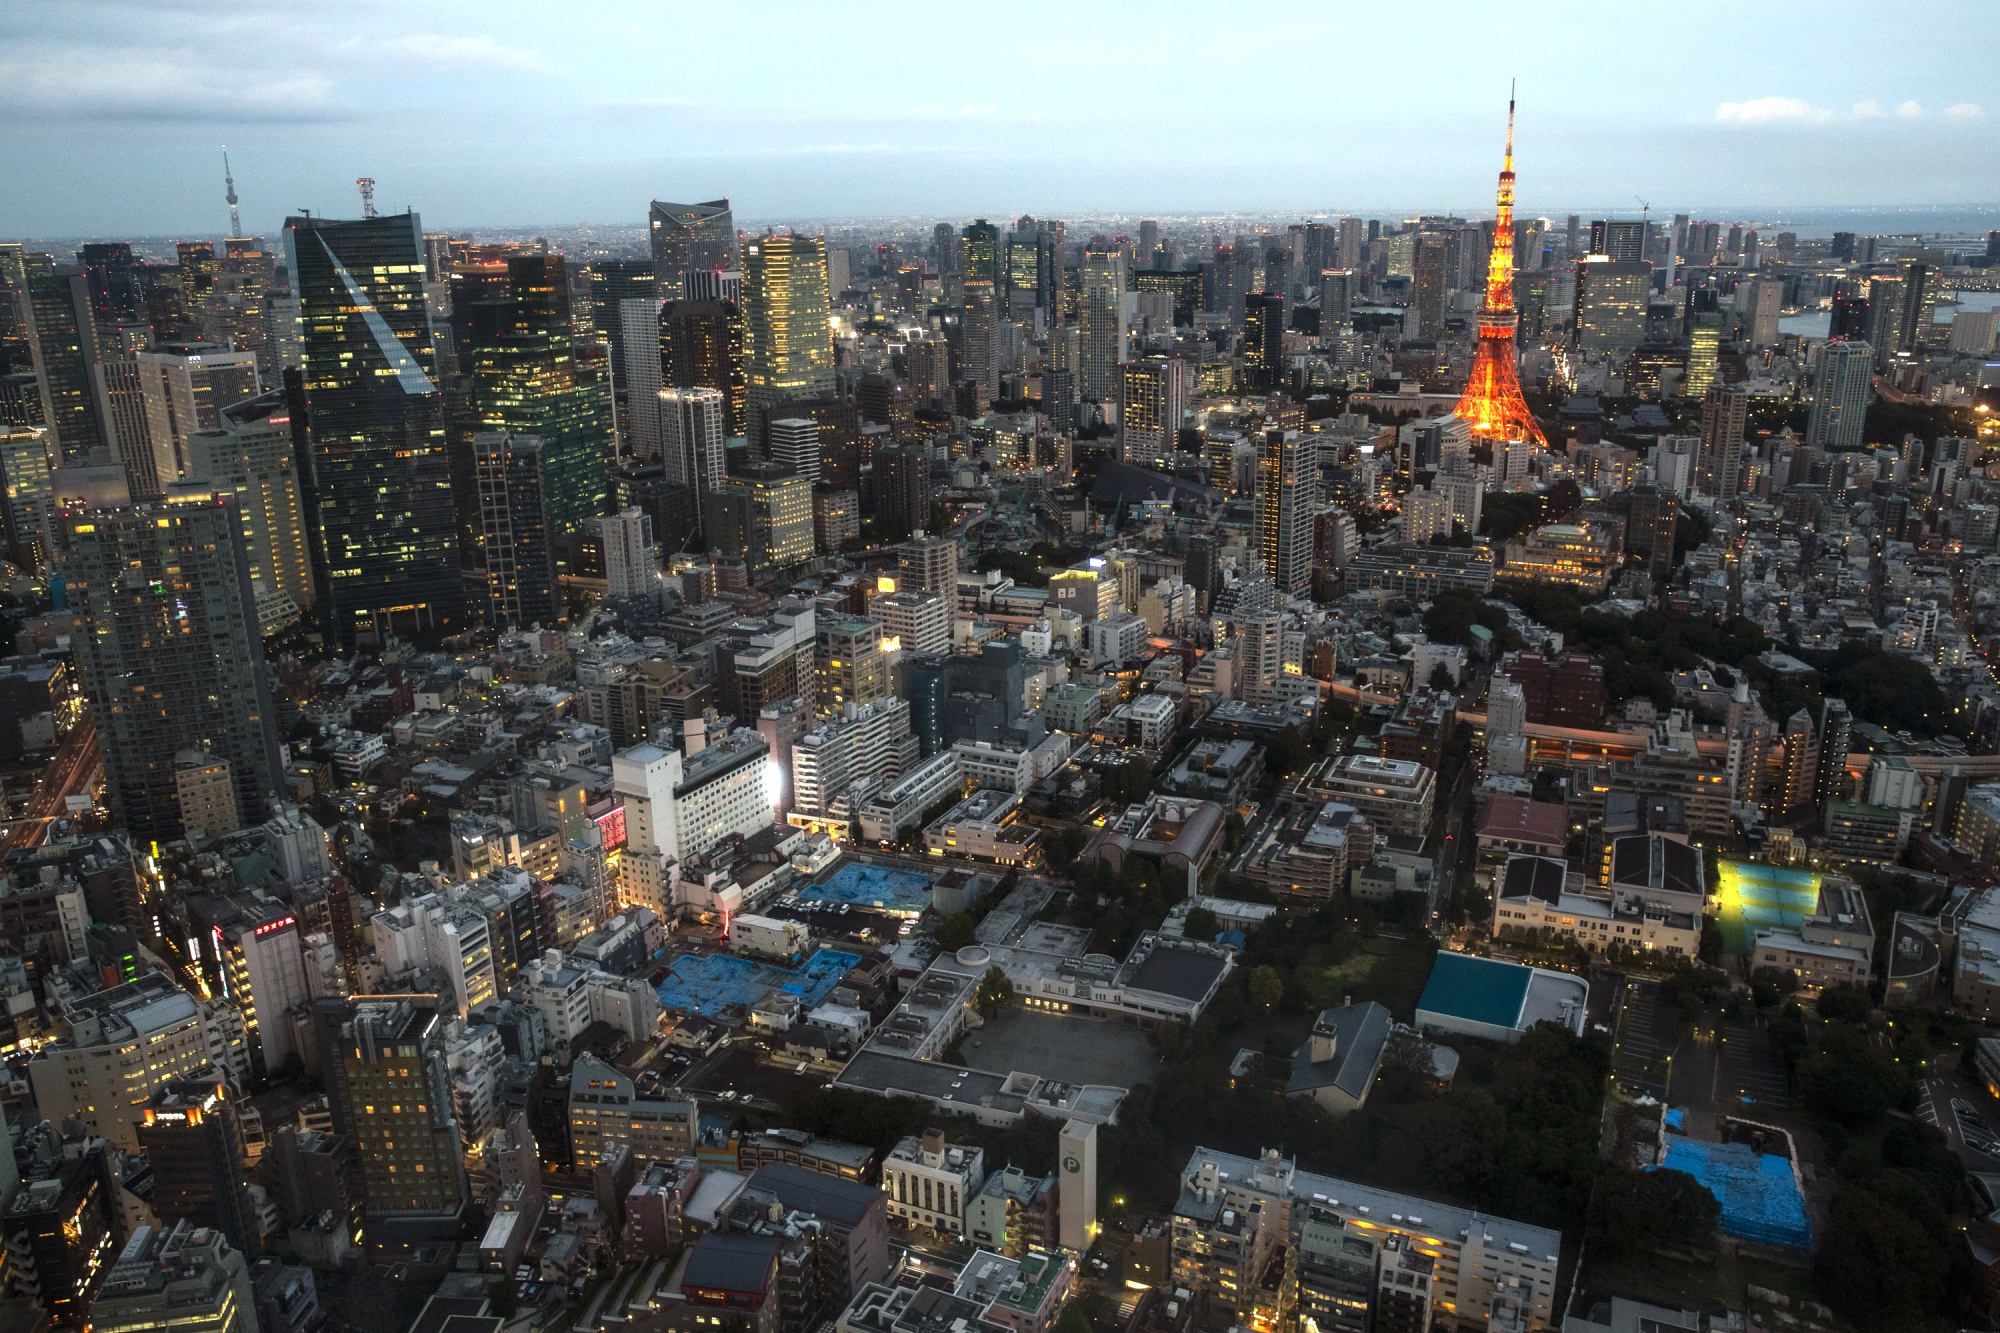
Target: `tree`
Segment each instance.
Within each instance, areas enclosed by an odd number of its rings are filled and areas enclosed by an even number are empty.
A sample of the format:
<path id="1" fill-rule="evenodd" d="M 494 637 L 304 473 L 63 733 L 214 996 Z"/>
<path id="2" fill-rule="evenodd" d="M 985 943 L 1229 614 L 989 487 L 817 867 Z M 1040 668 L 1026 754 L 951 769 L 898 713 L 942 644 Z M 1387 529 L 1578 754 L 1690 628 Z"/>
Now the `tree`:
<path id="1" fill-rule="evenodd" d="M 1007 1009 L 1013 1000 L 1013 988 L 1005 972 L 997 965 L 992 965 L 983 975 L 975 991 L 974 1006 L 983 1018 L 991 1019 Z"/>
<path id="2" fill-rule="evenodd" d="M 1597 1256 L 1614 1259 L 1638 1256 L 1662 1244 L 1702 1245 L 1719 1221 L 1719 1203 L 1709 1189 L 1688 1173 L 1664 1169 L 1645 1171 L 1614 1166 L 1599 1176 L 1591 1194 L 1586 1223 L 1586 1248 Z"/>
<path id="3" fill-rule="evenodd" d="M 1950 1252 L 1904 1212 L 1868 1190 L 1849 1188 L 1840 1190 L 1831 1201 L 1829 1221 L 1820 1238 L 1814 1273 L 1830 1306 L 1862 1328 L 1905 1328 L 1918 1326 L 1922 1314 L 1937 1303 L 1950 1263 Z"/>
<path id="4" fill-rule="evenodd" d="M 1251 969 L 1248 979 L 1248 998 L 1253 1006 L 1266 1013 L 1273 1011 L 1284 996 L 1284 986 L 1282 978 L 1275 968 L 1267 965 L 1260 965 Z"/>
<path id="5" fill-rule="evenodd" d="M 1216 914 L 1209 908 L 1196 906 L 1190 909 L 1184 921 L 1183 932 L 1185 938 L 1204 942 L 1212 941 L 1219 932 L 1220 926 Z"/>
<path id="6" fill-rule="evenodd" d="M 974 942 L 975 924 L 969 914 L 961 912 L 946 917 L 937 923 L 933 936 L 942 951 L 954 952 Z"/>
<path id="7" fill-rule="evenodd" d="M 1857 1025 L 1865 1025 L 1872 1014 L 1873 1008 L 1867 989 L 1859 985 L 1848 984 L 1830 987 L 1822 991 L 1815 1004 L 1816 1013 L 1823 1019 Z"/>

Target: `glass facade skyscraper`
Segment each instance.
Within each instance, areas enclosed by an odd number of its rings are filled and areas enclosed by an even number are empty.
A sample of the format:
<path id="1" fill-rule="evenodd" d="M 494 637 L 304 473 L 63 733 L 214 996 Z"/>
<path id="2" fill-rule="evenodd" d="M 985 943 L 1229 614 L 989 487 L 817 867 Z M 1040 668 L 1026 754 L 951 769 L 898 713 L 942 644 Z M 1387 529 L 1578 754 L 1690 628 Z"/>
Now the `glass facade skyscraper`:
<path id="1" fill-rule="evenodd" d="M 730 203 L 726 198 L 694 204 L 652 201 L 649 212 L 651 246 L 660 299 L 677 301 L 689 295 L 686 274 L 698 270 L 719 271 L 736 269 L 737 246 Z"/>
<path id="2" fill-rule="evenodd" d="M 456 554 L 443 403 L 435 378 L 434 345 L 426 297 L 422 230 L 417 214 L 406 213 L 351 221 L 293 216 L 285 225 L 286 262 L 301 308 L 304 432 L 310 464 L 322 592 L 319 599 L 329 636 L 340 646 L 455 627 L 461 618 L 463 595 Z"/>
<path id="3" fill-rule="evenodd" d="M 612 433 L 606 386 L 599 375 L 578 363 L 570 330 L 568 288 L 564 259 L 559 255 L 526 254 L 508 257 L 508 299 L 476 303 L 468 313 L 466 343 L 460 353 L 461 366 L 471 376 L 471 404 L 477 430 L 538 437 L 542 443 L 542 476 L 546 491 L 544 513 L 560 568 L 572 566 L 574 540 L 585 532 L 590 520 L 606 512 Z"/>
<path id="4" fill-rule="evenodd" d="M 769 234 L 743 246 L 743 311 L 747 349 L 747 384 L 753 422 L 758 406 L 830 396 L 835 387 L 835 364 L 831 328 L 825 243 L 815 237 Z"/>

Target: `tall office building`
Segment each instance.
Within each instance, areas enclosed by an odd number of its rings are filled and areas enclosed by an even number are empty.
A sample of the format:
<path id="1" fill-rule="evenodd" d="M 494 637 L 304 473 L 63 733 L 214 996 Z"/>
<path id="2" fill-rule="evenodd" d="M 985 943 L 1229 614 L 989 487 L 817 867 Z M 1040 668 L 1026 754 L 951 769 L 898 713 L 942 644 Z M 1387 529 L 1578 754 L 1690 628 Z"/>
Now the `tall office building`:
<path id="1" fill-rule="evenodd" d="M 544 521 L 559 570 L 576 568 L 575 545 L 591 519 L 604 513 L 608 497 L 608 467 L 613 441 L 605 386 L 599 374 L 578 362 L 572 338 L 566 264 L 560 255 L 520 254 L 508 256 L 508 298 L 477 303 L 470 312 L 468 342 L 459 359 L 471 378 L 471 407 L 479 430 L 540 439 Z"/>
<path id="2" fill-rule="evenodd" d="M 1243 339 L 1242 348 L 1246 375 L 1252 388 L 1263 390 L 1284 389 L 1290 381 L 1284 354 L 1284 298 L 1274 293 L 1250 293 L 1244 300 Z"/>
<path id="3" fill-rule="evenodd" d="M 655 298 L 643 297 L 622 301 L 616 312 L 621 331 L 622 358 L 617 364 L 625 399 L 624 432 L 633 453 L 643 464 L 658 461 L 663 450 L 659 392 L 666 384 L 662 343 L 662 303 Z"/>
<path id="4" fill-rule="evenodd" d="M 1879 277 L 1870 280 L 1868 295 L 1868 316 L 1864 340 L 1874 348 L 1878 367 L 1886 365 L 1896 352 L 1903 348 L 1904 313 L 1909 294 L 1909 284 L 1904 277 Z"/>
<path id="5" fill-rule="evenodd" d="M 864 495 L 880 531 L 888 540 L 900 540 L 929 526 L 931 499 L 927 451 L 923 445 L 911 444 L 877 448 L 873 468 L 866 480 Z"/>
<path id="6" fill-rule="evenodd" d="M 674 388 L 659 392 L 662 431 L 664 476 L 668 483 L 689 488 L 698 510 L 701 497 L 723 480 L 726 474 L 726 430 L 727 402 L 721 392 L 712 388 Z"/>
<path id="7" fill-rule="evenodd" d="M 1806 435 L 1807 444 L 1835 450 L 1857 449 L 1862 445 L 1864 421 L 1872 393 L 1874 350 L 1867 342 L 1831 341 L 1823 346 Z"/>
<path id="8" fill-rule="evenodd" d="M 725 476 L 704 498 L 703 535 L 710 548 L 742 555 L 754 569 L 784 569 L 811 559 L 814 553 L 812 491 L 811 481 L 775 465 L 752 465 L 745 475 Z"/>
<path id="9" fill-rule="evenodd" d="M 460 619 L 462 596 L 441 396 L 433 377 L 433 341 L 425 289 L 421 224 L 415 213 L 347 221 L 300 216 L 286 220 L 286 263 L 301 304 L 303 432 L 312 471 L 310 526 L 323 585 L 318 603 L 331 638 L 338 646 L 454 627 Z"/>
<path id="10" fill-rule="evenodd" d="M 61 562 L 77 624 L 75 650 L 84 689 L 95 719 L 111 808 L 134 839 L 168 842 L 183 832 L 174 757 L 186 749 L 204 750 L 228 765 L 240 823 L 262 821 L 271 800 L 284 789 L 275 713 L 234 495 L 173 505 L 64 510 L 58 521 Z"/>
<path id="11" fill-rule="evenodd" d="M 1415 302 L 1418 318 L 1418 338 L 1436 340 L 1444 334 L 1448 290 L 1451 285 L 1447 262 L 1447 240 L 1443 236 L 1424 234 L 1417 238 L 1414 254 L 1414 274 Z"/>
<path id="12" fill-rule="evenodd" d="M 1755 278 L 1749 285 L 1749 298 L 1742 322 L 1748 331 L 1749 340 L 1754 348 L 1772 347 L 1778 343 L 1780 319 L 1783 305 L 1784 282 L 1777 278 Z"/>
<path id="13" fill-rule="evenodd" d="M 354 1140 L 360 1161 L 365 1211 L 371 1242 L 455 1238 L 468 1200 L 460 1139 L 442 1053 L 444 1017 L 427 997 L 356 996 L 353 1000 L 318 1000 L 314 1016 L 321 1025 L 323 1062 L 332 1095 L 334 1129 Z"/>
<path id="14" fill-rule="evenodd" d="M 156 455 L 137 355 L 152 346 L 151 329 L 144 324 L 123 324 L 97 330 L 97 356 L 90 368 L 91 387 L 98 401 L 98 416 L 106 430 L 113 460 L 126 468 L 136 495 L 157 496 L 177 474 L 171 439 L 162 442 L 165 462 Z"/>
<path id="15" fill-rule="evenodd" d="M 203 343 L 197 344 L 167 344 L 135 352 L 148 433 L 156 463 L 147 493 L 156 494 L 187 471 L 189 464 L 188 438 L 195 432 L 219 429 L 223 408 L 257 397 L 262 390 L 255 352 L 234 350 L 224 344 Z"/>
<path id="16" fill-rule="evenodd" d="M 58 265 L 46 254 L 26 253 L 22 258 L 31 361 L 41 389 L 43 423 L 49 431 L 53 457 L 61 467 L 88 463 L 93 450 L 112 447 L 109 425 L 101 419 L 99 399 L 92 386 L 91 367 L 98 357 L 97 329 L 92 313 L 87 280 L 80 266 Z"/>
<path id="17" fill-rule="evenodd" d="M 1635 349 L 1644 339 L 1650 284 L 1650 265 L 1643 262 L 1619 262 L 1604 254 L 1591 254 L 1577 264 L 1575 346 L 1581 351 L 1615 355 Z"/>
<path id="18" fill-rule="evenodd" d="M 1615 264 L 1637 264 L 1646 260 L 1646 225 L 1644 221 L 1620 220 L 1597 220 L 1590 223 L 1590 254 L 1605 256 Z"/>
<path id="19" fill-rule="evenodd" d="M 994 284 L 989 280 L 968 275 L 964 283 L 961 328 L 962 349 L 960 381 L 976 385 L 988 401 L 998 393 L 997 357 L 995 344 L 996 322 L 996 294 Z"/>
<path id="20" fill-rule="evenodd" d="M 593 333 L 608 346 L 611 364 L 617 368 L 621 381 L 618 387 L 621 393 L 626 390 L 622 382 L 625 369 L 622 316 L 623 303 L 630 300 L 650 301 L 656 310 L 662 301 L 657 274 L 651 261 L 601 260 L 588 265 L 588 294 L 587 308 Z"/>
<path id="21" fill-rule="evenodd" d="M 1739 489 L 1740 467 L 1747 415 L 1748 394 L 1741 390 L 1712 385 L 1702 403 L 1700 433 L 1701 449 L 1696 485 L 1700 493 L 1717 496 L 1726 502 L 1734 497 Z"/>
<path id="22" fill-rule="evenodd" d="M 809 417 L 787 417 L 770 421 L 768 429 L 769 457 L 773 465 L 788 472 L 815 482 L 820 479 L 822 468 L 819 424 Z"/>
<path id="23" fill-rule="evenodd" d="M 658 598 L 662 588 L 652 518 L 639 507 L 631 507 L 595 520 L 603 553 L 607 591 L 607 596 L 615 598 L 634 597 Z"/>
<path id="24" fill-rule="evenodd" d="M 545 510 L 548 460 L 545 442 L 537 436 L 484 432 L 474 436 L 473 447 L 484 549 L 489 618 L 495 628 L 555 625 L 563 617 L 550 522 Z"/>
<path id="25" fill-rule="evenodd" d="M 958 542 L 947 536 L 930 535 L 913 539 L 899 549 L 896 590 L 938 593 L 955 597 L 958 571 Z"/>
<path id="26" fill-rule="evenodd" d="M 997 227 L 982 218 L 963 228 L 961 244 L 961 271 L 967 282 L 980 281 L 997 284 L 999 277 L 999 233 Z"/>
<path id="27" fill-rule="evenodd" d="M 1313 520 L 1318 507 L 1317 449 L 1296 433 L 1273 429 L 1265 431 L 1259 446 L 1255 515 L 1259 557 L 1272 584 L 1282 592 L 1297 592 L 1307 587 L 1311 580 L 1314 529 Z"/>
<path id="28" fill-rule="evenodd" d="M 253 1257 L 260 1248 L 260 1227 L 246 1177 L 243 1139 L 234 1103 L 226 1098 L 226 1083 L 216 1076 L 171 1082 L 152 1095 L 136 1132 L 152 1172 L 154 1212 L 165 1226 L 184 1221 L 193 1226 L 219 1230 L 238 1253 Z"/>
<path id="29" fill-rule="evenodd" d="M 732 438 L 746 434 L 747 384 L 744 317 L 741 305 L 735 298 L 671 302 L 660 311 L 659 346 L 666 388 L 711 388 L 723 394 L 726 405 L 725 433 Z"/>
<path id="30" fill-rule="evenodd" d="M 1322 271 L 1320 281 L 1320 338 L 1328 339 L 1351 323 L 1353 305 L 1358 294 L 1357 275 L 1353 269 L 1341 268 Z"/>
<path id="31" fill-rule="evenodd" d="M 667 301 L 682 300 L 687 294 L 687 274 L 697 270 L 737 270 L 737 243 L 729 200 L 725 199 L 689 204 L 652 200 L 649 211 L 651 247 L 660 298 Z"/>
<path id="32" fill-rule="evenodd" d="M 182 481 L 168 491 L 175 498 L 202 490 L 235 494 L 261 631 L 267 636 L 287 626 L 313 607 L 315 591 L 292 437 L 291 409 L 283 393 L 275 391 L 225 407 L 219 413 L 219 428 L 195 431 L 186 440 L 187 470 Z"/>
<path id="33" fill-rule="evenodd" d="M 831 330 L 825 243 L 816 237 L 769 234 L 743 246 L 742 289 L 749 422 L 755 430 L 762 410 L 782 404 L 831 396 L 835 386 L 835 366 Z"/>
<path id="34" fill-rule="evenodd" d="M 1932 342 L 1935 323 L 1935 309 L 1939 294 L 1939 273 L 1936 265 L 1922 260 L 1908 259 L 1900 262 L 1904 293 L 1898 351 L 1920 352 Z"/>
<path id="35" fill-rule="evenodd" d="M 1127 359 L 1127 342 L 1123 310 L 1127 278 L 1124 252 L 1096 239 L 1085 250 L 1079 302 L 1079 320 L 1081 336 L 1080 390 L 1084 398 L 1099 402 L 1114 401 L 1117 390 L 1117 367 Z"/>

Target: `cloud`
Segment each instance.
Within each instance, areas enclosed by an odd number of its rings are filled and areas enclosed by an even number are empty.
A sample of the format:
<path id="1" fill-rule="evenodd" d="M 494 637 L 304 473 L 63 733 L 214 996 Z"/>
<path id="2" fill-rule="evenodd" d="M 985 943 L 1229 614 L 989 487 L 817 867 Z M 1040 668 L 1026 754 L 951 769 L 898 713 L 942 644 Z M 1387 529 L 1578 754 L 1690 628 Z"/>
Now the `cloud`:
<path id="1" fill-rule="evenodd" d="M 1964 122 L 1975 120 L 1981 117 L 1983 113 L 1982 108 L 1976 103 L 1960 103 L 1945 108 L 1942 114 L 1947 121 Z"/>
<path id="2" fill-rule="evenodd" d="M 1720 122 L 1742 124 L 1793 123 L 1820 123 L 1833 119 L 1835 113 L 1828 109 L 1816 106 L 1800 98 L 1768 96 L 1747 101 L 1721 103 L 1716 109 L 1716 119 Z"/>
<path id="3" fill-rule="evenodd" d="M 548 67 L 540 51 L 504 45 L 488 34 L 461 36 L 431 32 L 422 32 L 382 38 L 352 39 L 340 44 L 340 50 L 372 60 L 432 68 L 518 72 L 538 72 Z"/>
<path id="4" fill-rule="evenodd" d="M 1896 107 L 1896 116 L 1903 119 L 1918 119 L 1924 115 L 1924 110 L 1920 104 L 1914 100 L 1906 100 Z"/>
<path id="5" fill-rule="evenodd" d="M 353 111 L 336 98 L 334 81 L 316 72 L 217 68 L 186 50 L 82 50 L 62 48 L 0 62 L 0 111 L 34 120 L 285 123 L 329 122 L 352 118 Z"/>
<path id="6" fill-rule="evenodd" d="M 1880 118 L 1884 113 L 1878 102 L 1870 100 L 1856 102 L 1851 109 L 1850 114 L 1853 118 L 1862 120 Z"/>

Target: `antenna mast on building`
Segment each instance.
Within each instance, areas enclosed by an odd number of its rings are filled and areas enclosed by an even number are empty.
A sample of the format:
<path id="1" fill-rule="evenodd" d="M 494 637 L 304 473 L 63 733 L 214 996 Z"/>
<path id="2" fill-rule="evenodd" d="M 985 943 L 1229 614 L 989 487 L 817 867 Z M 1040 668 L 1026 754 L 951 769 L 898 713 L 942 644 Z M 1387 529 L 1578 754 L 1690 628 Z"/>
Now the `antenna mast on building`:
<path id="1" fill-rule="evenodd" d="M 361 198 L 363 209 L 363 217 L 372 219 L 378 216 L 374 201 L 374 179 L 370 177 L 360 177 L 356 182 Z"/>
<path id="2" fill-rule="evenodd" d="M 226 199 L 230 212 L 231 238 L 243 236 L 238 205 L 238 197 L 235 191 L 226 146 L 224 145 Z"/>

